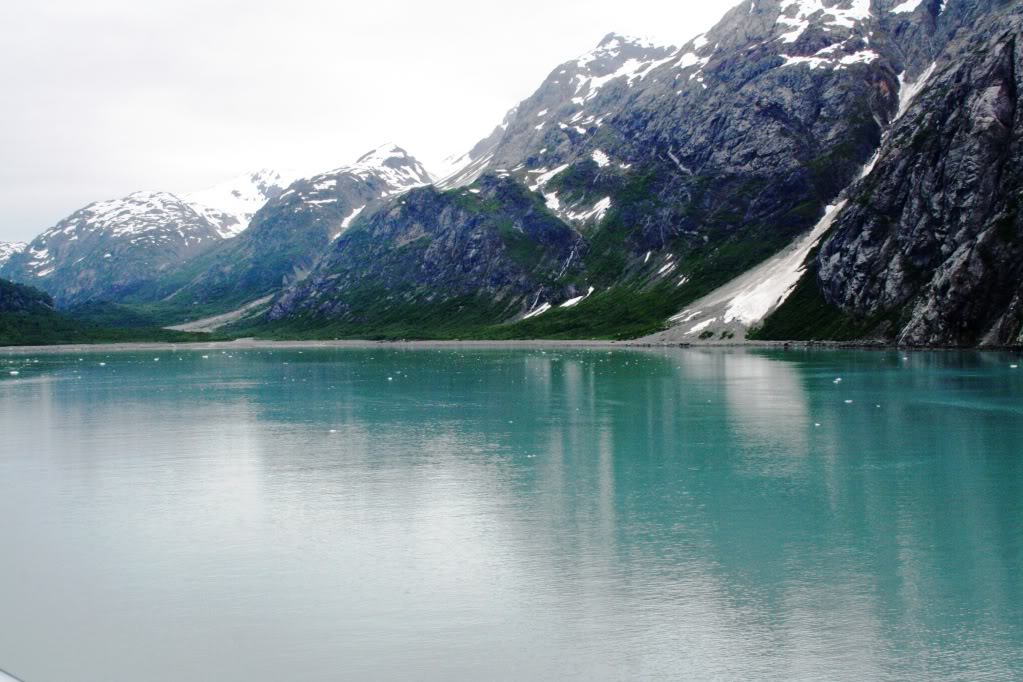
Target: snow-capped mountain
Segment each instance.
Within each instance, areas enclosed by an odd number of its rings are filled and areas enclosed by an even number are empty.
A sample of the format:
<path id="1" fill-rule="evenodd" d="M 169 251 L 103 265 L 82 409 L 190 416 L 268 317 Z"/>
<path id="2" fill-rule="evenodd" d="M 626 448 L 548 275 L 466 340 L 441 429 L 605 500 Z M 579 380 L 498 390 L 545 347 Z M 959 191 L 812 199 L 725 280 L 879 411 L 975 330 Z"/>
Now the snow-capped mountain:
<path id="1" fill-rule="evenodd" d="M 365 176 L 374 175 L 395 188 L 395 192 L 403 191 L 413 187 L 431 184 L 435 179 L 416 159 L 395 143 L 387 143 L 373 149 L 357 159 L 353 165 L 340 168 L 336 172 L 349 172 Z"/>
<path id="2" fill-rule="evenodd" d="M 124 198 L 93 203 L 65 218 L 33 240 L 24 251 L 11 257 L 2 271 L 5 277 L 41 288 L 51 294 L 59 305 L 66 306 L 97 298 L 118 300 L 138 294 L 168 270 L 221 241 L 221 237 L 212 224 L 189 204 L 172 194 L 164 192 L 136 192 Z"/>
<path id="3" fill-rule="evenodd" d="M 549 76 L 533 96 L 510 110 L 499 127 L 467 153 L 449 160 L 447 171 L 439 185 L 446 188 L 462 186 L 470 183 L 487 170 L 510 170 L 534 154 L 541 163 L 547 155 L 555 156 L 556 147 L 548 143 L 552 131 L 562 131 L 567 136 L 586 135 L 588 130 L 601 127 L 610 110 L 600 93 L 605 90 L 617 92 L 623 88 L 628 89 L 643 81 L 657 67 L 671 60 L 678 50 L 674 47 L 658 45 L 649 40 L 625 36 L 612 33 L 605 37 L 595 49 L 557 67 Z"/>
<path id="4" fill-rule="evenodd" d="M 27 244 L 23 242 L 0 242 L 0 268 L 2 268 L 11 257 L 23 251 L 27 248 Z"/>
<path id="5" fill-rule="evenodd" d="M 297 178 L 292 174 L 286 174 L 270 169 L 262 169 L 253 173 L 244 174 L 204 190 L 186 194 L 182 197 L 212 224 L 223 238 L 227 239 L 235 237 L 246 229 L 255 213 L 270 200 L 279 196 Z"/>
<path id="6" fill-rule="evenodd" d="M 990 33 L 1018 3 L 1001 0 L 746 0 L 729 11 L 717 26 L 676 49 L 611 34 L 591 52 L 557 67 L 532 96 L 515 107 L 497 129 L 468 153 L 449 159 L 440 197 L 418 189 L 407 205 L 428 205 L 446 213 L 435 220 L 416 219 L 420 230 L 405 235 L 394 221 L 412 210 L 392 201 L 365 225 L 383 240 L 366 245 L 343 237 L 311 277 L 285 294 L 274 308 L 274 318 L 313 314 L 355 320 L 364 328 L 383 310 L 363 291 L 388 280 L 387 301 L 401 302 L 423 318 L 467 277 L 504 307 L 489 320 L 494 324 L 521 319 L 543 327 L 543 334 L 630 334 L 657 329 L 697 300 L 731 281 L 719 318 L 735 307 L 744 329 L 756 326 L 780 306 L 809 270 L 802 261 L 818 245 L 829 250 L 828 227 L 838 231 L 855 212 L 872 235 L 870 184 L 887 157 L 877 150 L 903 126 L 920 127 L 922 113 L 913 113 L 953 48 L 987 20 Z M 541 195 L 547 208 L 581 235 L 553 279 L 538 244 L 518 230 L 492 233 L 488 225 L 514 225 L 515 211 L 536 212 L 536 206 L 516 198 L 509 181 Z M 1009 68 L 971 109 L 1006 127 L 1016 106 Z M 479 272 L 480 258 L 496 271 L 509 272 L 507 258 L 533 263 L 533 278 L 520 281 L 512 294 Z M 685 340 L 733 335 L 735 328 L 705 311 L 685 329 Z M 833 299 L 847 306 L 876 278 L 841 283 L 847 289 Z M 868 245 L 856 245 L 847 229 L 848 250 L 863 264 L 876 255 Z M 817 267 L 837 283 L 847 268 L 838 261 Z M 372 263 L 343 252 L 355 244 L 373 249 Z M 461 307 L 479 323 L 488 308 L 483 304 Z M 891 206 L 907 195 L 896 183 L 892 178 Z M 906 224 L 907 244 L 927 241 Z M 1013 205 L 1007 205 L 998 225 L 1012 225 Z M 940 308 L 930 303 L 920 315 L 941 316 Z M 925 139 L 909 137 L 908 149 L 924 146 Z M 944 248 L 956 254 L 956 239 L 950 236 Z M 974 260 L 968 268 L 973 277 L 984 260 Z M 1020 262 L 999 251 L 999 263 Z M 891 257 L 903 269 L 905 257 Z M 978 75 L 983 85 L 994 77 Z M 751 272 L 750 281 L 734 279 Z"/>
<path id="7" fill-rule="evenodd" d="M 188 275 L 189 283 L 175 294 L 173 300 L 187 306 L 196 303 L 230 306 L 261 298 L 289 283 L 301 279 L 326 251 L 331 242 L 352 225 L 361 214 L 371 212 L 376 206 L 414 188 L 430 184 L 434 180 L 421 163 L 396 144 L 385 144 L 359 157 L 354 163 L 317 175 L 296 181 L 258 212 L 248 229 L 190 267 L 201 269 Z"/>

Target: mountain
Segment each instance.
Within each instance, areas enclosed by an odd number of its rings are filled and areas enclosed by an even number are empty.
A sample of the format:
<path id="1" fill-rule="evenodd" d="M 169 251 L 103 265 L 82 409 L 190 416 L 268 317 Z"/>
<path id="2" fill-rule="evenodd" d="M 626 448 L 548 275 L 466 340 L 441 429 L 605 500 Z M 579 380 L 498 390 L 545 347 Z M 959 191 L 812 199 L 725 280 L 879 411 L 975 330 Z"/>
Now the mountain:
<path id="1" fill-rule="evenodd" d="M 53 229 L 9 261 L 3 273 L 47 288 L 62 305 L 98 297 L 155 304 L 177 322 L 246 309 L 237 333 L 317 336 L 636 338 L 675 343 L 737 339 L 871 339 L 921 345 L 1019 344 L 1023 315 L 1019 245 L 1019 3 L 1009 0 L 747 0 L 731 9 L 716 27 L 676 49 L 611 33 L 591 51 L 554 69 L 532 96 L 512 108 L 499 126 L 467 152 L 446 160 L 439 180 L 399 147 L 387 144 L 344 167 L 290 184 L 257 174 L 244 181 L 257 195 L 238 190 L 237 205 L 207 197 L 223 214 L 179 200 L 181 211 L 153 211 L 156 224 L 190 213 L 194 223 L 176 234 L 194 249 L 139 268 L 149 249 L 122 266 L 126 281 L 96 280 L 101 265 L 69 259 L 73 247 L 50 248 L 88 233 Z M 261 195 L 268 200 L 236 234 Z M 92 260 L 117 253 L 89 247 Z"/>
<path id="2" fill-rule="evenodd" d="M 563 282 L 578 271 L 581 236 L 549 211 L 542 199 L 514 181 L 487 176 L 472 189 L 443 192 L 433 187 L 418 188 L 373 213 L 342 235 L 306 279 L 290 288 L 272 307 L 270 319 L 290 318 L 291 328 L 301 333 L 323 326 L 339 334 L 367 333 L 397 336 L 422 334 L 423 328 L 453 325 L 465 329 L 468 317 L 475 322 L 541 313 L 553 297 L 578 295 L 576 290 Z"/>
<path id="3" fill-rule="evenodd" d="M 183 310 L 193 309 L 199 314 L 222 312 L 279 291 L 287 284 L 302 280 L 334 240 L 362 214 L 413 188 L 430 184 L 434 179 L 417 160 L 396 144 L 387 144 L 368 152 L 353 164 L 295 182 L 256 213 L 247 231 L 174 273 L 179 285 L 166 302 Z"/>
<path id="4" fill-rule="evenodd" d="M 870 173 L 852 189 L 850 201 L 819 249 L 797 294 L 766 322 L 763 337 L 828 338 L 869 338 L 915 346 L 1019 345 L 1023 340 L 1023 216 L 1019 211 L 1023 190 L 1023 112 L 1018 95 L 1023 87 L 1023 10 L 1018 3 L 1005 3 L 1005 9 L 975 22 L 938 61 L 887 136 Z M 963 6 L 950 1 L 938 18 L 939 25 Z"/>
<path id="5" fill-rule="evenodd" d="M 23 251 L 27 248 L 27 244 L 20 242 L 0 242 L 0 268 L 2 268 L 11 257 Z"/>
<path id="6" fill-rule="evenodd" d="M 20 250 L 21 256 L 14 259 L 15 249 L 0 244 L 0 269 L 6 277 L 40 287 L 52 294 L 60 308 L 95 300 L 115 301 L 149 299 L 159 295 L 162 283 L 168 273 L 221 241 L 238 235 L 246 228 L 255 212 L 270 199 L 279 196 L 289 181 L 276 171 L 262 170 L 226 182 L 209 189 L 180 197 L 166 192 L 136 192 L 122 199 L 92 203 L 61 221 Z"/>
<path id="7" fill-rule="evenodd" d="M 1 271 L 3 276 L 22 283 L 29 283 L 48 292 L 61 308 L 95 299 L 124 300 L 144 295 L 156 287 L 167 272 L 222 240 L 214 226 L 188 203 L 167 192 L 136 192 L 124 198 L 93 203 L 65 218 L 33 240 L 24 251 L 11 257 Z"/>
<path id="8" fill-rule="evenodd" d="M 464 155 L 438 187 L 451 192 L 482 189 L 497 179 L 516 183 L 542 197 L 548 209 L 581 235 L 579 271 L 547 285 L 545 291 L 558 292 L 544 313 L 525 320 L 511 309 L 488 319 L 489 325 L 516 323 L 513 333 L 524 336 L 633 336 L 658 330 L 689 304 L 790 248 L 821 223 L 826 211 L 867 169 L 894 121 L 950 43 L 998 6 L 998 2 L 895 2 L 881 0 L 751 0 L 734 7 L 714 28 L 677 49 L 611 34 L 589 53 L 555 68 L 534 94 L 514 108 L 495 132 Z M 378 257 L 389 260 L 403 243 L 383 243 Z M 566 308 L 560 306 L 593 287 L 593 295 Z M 374 308 L 345 313 L 371 318 Z M 470 264 L 461 260 L 452 269 L 465 272 Z M 346 288 L 360 289 L 360 284 L 346 279 Z M 424 274 L 414 288 L 430 281 Z"/>
<path id="9" fill-rule="evenodd" d="M 657 45 L 647 40 L 609 34 L 591 51 L 556 68 L 532 96 L 509 111 L 501 125 L 464 155 L 450 160 L 448 171 L 438 185 L 442 188 L 460 187 L 469 184 L 487 170 L 501 172 L 525 164 L 536 166 L 549 158 L 554 158 L 559 150 L 567 151 L 578 138 L 603 125 L 603 120 L 614 107 L 615 94 L 641 83 L 652 70 L 674 54 L 678 48 Z"/>
<path id="10" fill-rule="evenodd" d="M 270 200 L 279 197 L 296 178 L 270 169 L 264 169 L 251 173 L 242 175 L 204 190 L 182 196 L 196 211 L 210 222 L 221 236 L 226 239 L 235 237 L 246 229 L 256 212 Z"/>

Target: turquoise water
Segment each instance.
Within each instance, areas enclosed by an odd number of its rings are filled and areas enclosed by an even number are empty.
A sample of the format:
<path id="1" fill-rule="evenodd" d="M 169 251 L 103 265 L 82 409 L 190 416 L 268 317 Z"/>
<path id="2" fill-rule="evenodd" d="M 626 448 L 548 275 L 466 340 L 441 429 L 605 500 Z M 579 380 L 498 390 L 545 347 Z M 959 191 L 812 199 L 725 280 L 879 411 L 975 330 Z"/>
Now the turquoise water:
<path id="1" fill-rule="evenodd" d="M 823 351 L 377 350 L 192 352 L 0 358 L 0 666 L 28 682 L 174 680 L 504 679 L 1023 679 L 1023 372 L 1013 354 Z"/>

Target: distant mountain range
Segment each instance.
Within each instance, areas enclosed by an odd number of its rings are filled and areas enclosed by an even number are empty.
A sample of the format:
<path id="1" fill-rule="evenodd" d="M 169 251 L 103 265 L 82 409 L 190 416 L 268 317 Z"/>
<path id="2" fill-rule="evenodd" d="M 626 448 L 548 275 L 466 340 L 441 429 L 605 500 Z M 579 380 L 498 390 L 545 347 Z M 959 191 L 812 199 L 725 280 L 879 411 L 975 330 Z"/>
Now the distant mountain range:
<path id="1" fill-rule="evenodd" d="M 1013 345 L 1023 341 L 1023 303 L 1020 201 L 1020 88 L 1023 6 L 1007 0 L 747 0 L 729 11 L 717 26 L 676 49 L 611 33 L 594 50 L 555 68 L 534 94 L 513 108 L 489 136 L 431 173 L 400 147 L 388 144 L 337 170 L 301 180 L 265 170 L 183 198 L 155 191 L 90 205 L 55 225 L 2 265 L 1 276 L 43 288 L 64 308 L 103 301 L 137 308 L 173 323 L 245 309 L 225 333 L 274 336 L 408 338 L 490 337 L 635 338 L 667 343 L 776 339 L 874 340 L 915 345 Z"/>

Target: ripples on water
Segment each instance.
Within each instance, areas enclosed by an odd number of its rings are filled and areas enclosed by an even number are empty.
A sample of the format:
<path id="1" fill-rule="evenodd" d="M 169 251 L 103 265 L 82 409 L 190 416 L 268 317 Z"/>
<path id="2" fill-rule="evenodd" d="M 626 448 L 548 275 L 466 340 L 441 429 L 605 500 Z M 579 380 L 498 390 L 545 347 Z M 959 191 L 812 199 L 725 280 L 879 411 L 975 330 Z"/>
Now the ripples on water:
<path id="1" fill-rule="evenodd" d="M 1023 677 L 1023 381 L 1011 355 L 737 351 L 362 350 L 0 357 L 0 614 L 0 665 L 28 681 L 639 678 L 846 679 L 1007 679 Z"/>

